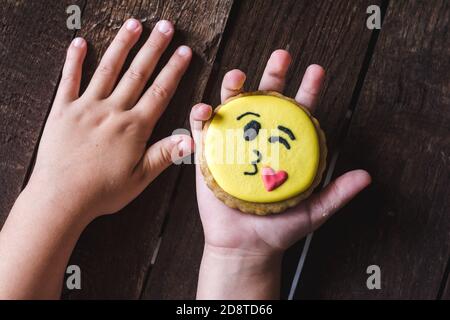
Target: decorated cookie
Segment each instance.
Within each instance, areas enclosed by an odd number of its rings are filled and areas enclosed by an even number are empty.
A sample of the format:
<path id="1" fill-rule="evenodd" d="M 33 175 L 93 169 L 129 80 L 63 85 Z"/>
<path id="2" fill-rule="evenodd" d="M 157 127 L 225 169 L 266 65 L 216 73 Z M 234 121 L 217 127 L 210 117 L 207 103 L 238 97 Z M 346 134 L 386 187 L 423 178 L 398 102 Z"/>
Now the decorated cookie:
<path id="1" fill-rule="evenodd" d="M 220 200 L 230 207 L 249 213 L 263 215 L 280 212 L 295 205 L 310 195 L 315 187 L 319 184 L 325 167 L 326 151 L 325 137 L 316 119 L 303 107 L 294 100 L 275 92 L 260 91 L 251 93 L 245 93 L 231 98 L 215 109 L 213 117 L 203 127 L 203 142 L 201 167 L 203 175 L 208 186 Z"/>

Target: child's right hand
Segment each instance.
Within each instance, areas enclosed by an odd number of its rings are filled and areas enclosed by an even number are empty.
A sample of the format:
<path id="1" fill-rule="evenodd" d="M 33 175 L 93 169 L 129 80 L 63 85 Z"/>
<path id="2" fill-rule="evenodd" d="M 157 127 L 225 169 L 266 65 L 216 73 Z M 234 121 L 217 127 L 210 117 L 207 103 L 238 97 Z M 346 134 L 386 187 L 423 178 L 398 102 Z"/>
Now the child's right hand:
<path id="1" fill-rule="evenodd" d="M 199 298 L 264 298 L 268 296 L 254 296 L 256 290 L 251 290 L 252 284 L 247 282 L 250 272 L 253 277 L 259 272 L 268 272 L 278 270 L 281 255 L 287 248 L 321 225 L 334 213 L 343 206 L 370 183 L 370 176 L 366 171 L 357 170 L 346 173 L 332 182 L 323 190 L 284 213 L 270 216 L 257 216 L 243 213 L 228 207 L 215 197 L 211 190 L 206 186 L 198 165 L 196 171 L 197 183 L 197 199 L 205 236 L 205 248 L 200 276 L 198 294 Z M 286 75 L 291 59 L 285 50 L 277 50 L 272 55 L 268 62 L 260 83 L 259 90 L 283 91 Z M 324 71 L 319 65 L 311 65 L 306 71 L 296 97 L 296 101 L 313 111 L 318 99 L 324 77 Z M 245 79 L 245 74 L 237 69 L 227 73 L 223 80 L 221 95 L 222 101 L 241 92 Z M 200 104 L 193 107 L 191 114 L 191 127 L 193 131 L 201 131 L 202 123 L 211 117 L 212 111 L 211 106 Z M 260 286 L 270 279 L 270 275 L 256 281 Z M 211 285 L 218 279 L 223 279 L 222 285 Z M 199 135 L 194 133 L 194 137 Z"/>
<path id="2" fill-rule="evenodd" d="M 188 66 L 192 55 L 191 50 L 185 46 L 179 47 L 148 89 L 143 92 L 147 82 L 174 33 L 174 27 L 167 21 L 160 21 L 156 26 L 116 86 L 117 81 L 126 58 L 142 32 L 142 27 L 139 21 L 130 18 L 123 26 L 105 53 L 86 91 L 79 97 L 82 66 L 87 48 L 86 42 L 80 38 L 75 39 L 69 47 L 58 91 L 41 139 L 35 165 L 29 182 L 16 201 L 0 234 L 0 299 L 37 298 L 58 298 L 62 287 L 64 271 L 73 248 L 82 231 L 90 221 L 100 215 L 118 211 L 134 198 L 158 175 L 175 160 L 190 153 L 193 147 L 191 138 L 185 135 L 172 136 L 161 140 L 147 148 L 147 142 L 157 121 L 174 93 L 181 78 Z"/>
<path id="3" fill-rule="evenodd" d="M 164 51 L 173 37 L 174 29 L 169 21 L 160 21 L 134 59 L 129 68 L 119 80 L 119 74 L 130 51 L 142 33 L 142 26 L 138 20 L 129 19 L 120 30 L 104 55 L 85 92 L 79 97 L 82 66 L 87 50 L 87 43 L 81 37 L 74 40 L 68 50 L 59 88 L 40 142 L 35 166 L 30 180 L 22 196 L 27 195 L 28 203 L 34 203 L 33 197 L 41 198 L 45 195 L 53 202 L 62 203 L 65 208 L 78 209 L 89 221 L 99 215 L 118 211 L 134 198 L 175 159 L 190 153 L 193 145 L 190 137 L 182 135 L 168 137 L 147 148 L 147 142 L 156 123 L 173 95 L 182 76 L 188 67 L 192 54 L 190 48 L 183 46 L 179 47 L 145 93 L 144 88 Z M 45 185 L 45 193 L 41 191 Z"/>

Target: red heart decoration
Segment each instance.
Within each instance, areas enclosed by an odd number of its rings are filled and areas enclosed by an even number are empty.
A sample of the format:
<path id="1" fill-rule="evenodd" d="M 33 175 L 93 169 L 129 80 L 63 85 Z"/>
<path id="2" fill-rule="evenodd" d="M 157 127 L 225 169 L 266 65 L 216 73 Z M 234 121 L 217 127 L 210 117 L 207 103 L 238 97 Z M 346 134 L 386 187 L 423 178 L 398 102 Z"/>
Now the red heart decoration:
<path id="1" fill-rule="evenodd" d="M 281 185 L 287 180 L 288 176 L 287 172 L 282 170 L 275 172 L 272 168 L 268 167 L 263 167 L 261 171 L 262 178 L 265 189 L 270 192 L 271 191 L 275 189 Z"/>

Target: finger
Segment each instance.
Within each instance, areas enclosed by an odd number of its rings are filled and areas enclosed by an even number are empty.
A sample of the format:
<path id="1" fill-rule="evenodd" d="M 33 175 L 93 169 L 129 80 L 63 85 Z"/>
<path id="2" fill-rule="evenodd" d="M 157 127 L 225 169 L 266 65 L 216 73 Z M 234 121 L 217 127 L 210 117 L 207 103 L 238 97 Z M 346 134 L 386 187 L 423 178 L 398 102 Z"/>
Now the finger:
<path id="1" fill-rule="evenodd" d="M 267 90 L 281 92 L 283 91 L 285 83 L 285 79 L 291 60 L 291 56 L 287 51 L 283 50 L 275 50 L 272 54 L 268 61 L 259 85 L 259 90 Z"/>
<path id="2" fill-rule="evenodd" d="M 190 117 L 190 124 L 191 130 L 197 129 L 200 128 L 201 130 L 204 121 L 206 121 L 211 117 L 212 113 L 212 108 L 209 104 L 199 103 L 194 106 L 191 110 Z"/>
<path id="3" fill-rule="evenodd" d="M 173 25 L 168 21 L 163 20 L 158 22 L 145 43 L 136 56 L 114 91 L 112 96 L 116 97 L 119 101 L 118 105 L 124 106 L 126 108 L 135 104 L 147 82 L 154 70 L 161 56 L 167 47 L 173 37 L 174 31 Z"/>
<path id="4" fill-rule="evenodd" d="M 174 93 L 180 81 L 188 66 L 191 59 L 192 53 L 190 48 L 186 46 L 180 46 L 170 59 L 166 66 L 162 70 L 148 90 L 144 94 L 139 101 L 133 111 L 140 113 L 145 117 L 146 121 L 150 127 L 153 127 L 161 115 Z"/>
<path id="5" fill-rule="evenodd" d="M 371 177 L 365 170 L 355 170 L 346 173 L 335 180 L 327 186 L 324 190 L 319 193 L 314 195 L 307 203 L 306 206 L 309 216 L 310 216 L 311 226 L 310 232 L 314 231 L 339 209 L 341 208 L 371 183 Z"/>
<path id="6" fill-rule="evenodd" d="M 186 135 L 172 135 L 174 136 L 167 137 L 150 146 L 143 159 L 143 168 L 145 172 L 145 176 L 148 183 L 154 179 L 164 170 L 173 163 L 182 158 L 187 156 L 193 152 L 194 147 L 192 138 Z"/>
<path id="7" fill-rule="evenodd" d="M 63 69 L 61 79 L 55 99 L 56 100 L 64 102 L 72 101 L 78 98 L 79 94 L 81 78 L 82 74 L 82 65 L 86 55 L 87 50 L 87 46 L 86 41 L 82 38 L 78 37 L 73 40 L 67 51 L 67 55 Z"/>
<path id="8" fill-rule="evenodd" d="M 238 69 L 234 69 L 226 73 L 224 77 L 222 82 L 221 95 L 221 99 L 222 103 L 227 99 L 236 95 L 240 93 L 242 90 L 246 77 L 245 73 Z"/>
<path id="9" fill-rule="evenodd" d="M 295 98 L 297 102 L 306 107 L 312 112 L 313 112 L 317 104 L 320 91 L 321 91 L 325 77 L 325 70 L 321 66 L 313 64 L 308 67 L 304 75 L 300 86 Z"/>
<path id="10" fill-rule="evenodd" d="M 129 52 L 137 41 L 141 33 L 142 29 L 140 22 L 135 19 L 129 19 L 120 30 L 104 54 L 98 66 L 86 91 L 87 94 L 100 98 L 105 98 L 110 94 L 116 82 L 117 78 Z"/>
<path id="11" fill-rule="evenodd" d="M 192 108 L 190 115 L 190 125 L 193 138 L 195 142 L 195 148 L 197 151 L 201 151 L 201 138 L 202 134 L 203 122 L 208 120 L 212 114 L 212 107 L 209 105 L 203 103 L 199 103 Z"/>

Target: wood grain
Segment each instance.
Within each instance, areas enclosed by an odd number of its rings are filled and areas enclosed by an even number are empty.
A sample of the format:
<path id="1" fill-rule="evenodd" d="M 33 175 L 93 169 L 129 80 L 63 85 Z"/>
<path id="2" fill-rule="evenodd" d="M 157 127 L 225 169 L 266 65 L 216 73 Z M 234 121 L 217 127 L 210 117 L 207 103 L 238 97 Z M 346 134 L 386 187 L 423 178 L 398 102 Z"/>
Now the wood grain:
<path id="1" fill-rule="evenodd" d="M 258 84 L 267 60 L 273 50 L 280 48 L 287 48 L 293 56 L 293 64 L 289 74 L 285 93 L 293 97 L 298 88 L 303 72 L 309 64 L 316 63 L 323 65 L 327 69 L 328 74 L 317 116 L 328 137 L 328 146 L 333 150 L 362 65 L 371 34 L 370 30 L 365 27 L 366 9 L 370 3 L 365 1 L 247 1 L 236 3 L 229 20 L 222 44 L 220 56 L 216 61 L 215 70 L 210 79 L 204 100 L 216 106 L 219 102 L 220 83 L 225 72 L 238 67 L 247 73 L 247 82 L 245 87 L 248 91 L 257 89 Z M 170 209 L 168 222 L 163 235 L 161 247 L 154 267 L 151 272 L 143 297 L 148 298 L 194 298 L 197 284 L 197 275 L 203 248 L 203 235 L 193 188 L 194 182 L 193 167 L 184 167 L 177 190 L 173 205 Z M 281 296 L 286 297 L 297 263 L 302 245 L 300 241 L 285 257 L 283 273 L 283 292 Z"/>
<path id="2" fill-rule="evenodd" d="M 12 205 L 22 188 L 44 123 L 56 88 L 66 49 L 73 37 L 74 31 L 66 29 L 66 20 L 68 16 L 65 11 L 69 1 L 60 1 L 49 3 L 38 1 L 27 2 L 23 1 L 5 1 L 0 6 L 0 228 L 4 223 Z M 83 1 L 70 1 L 73 4 L 83 5 Z"/>
<path id="3" fill-rule="evenodd" d="M 277 48 L 287 48 L 294 57 L 285 94 L 294 95 L 306 66 L 312 63 L 324 65 L 328 74 L 316 116 L 327 134 L 330 153 L 338 148 L 339 136 L 346 130 L 344 117 L 353 100 L 372 34 L 365 26 L 367 6 L 381 1 L 240 0 L 234 3 L 231 13 L 232 0 L 194 1 L 121 0 L 101 1 L 58 1 L 4 1 L 0 7 L 0 227 L 27 178 L 42 129 L 55 92 L 66 49 L 75 32 L 66 28 L 66 7 L 73 3 L 85 8 L 80 33 L 90 42 L 83 83 L 86 86 L 102 54 L 125 19 L 133 16 L 144 22 L 145 31 L 133 54 L 143 43 L 155 23 L 162 18 L 173 20 L 177 29 L 176 36 L 160 67 L 178 44 L 186 43 L 195 50 L 194 60 L 176 95 L 155 131 L 151 142 L 169 134 L 176 128 L 186 126 L 190 107 L 201 100 L 217 106 L 221 80 L 225 72 L 233 68 L 240 68 L 248 74 L 246 89 L 255 91 L 269 54 Z M 373 176 L 374 184 L 315 234 L 296 296 L 297 299 L 324 298 L 347 299 L 353 298 L 450 299 L 450 281 L 448 272 L 450 260 L 450 195 L 448 187 L 450 180 L 450 88 L 448 78 L 450 47 L 448 32 L 450 6 L 446 0 L 435 0 L 433 4 L 417 1 L 391 1 L 388 11 L 337 166 L 335 176 L 352 168 L 367 168 Z M 193 166 L 174 166 L 162 175 L 121 213 L 96 220 L 82 235 L 69 264 L 78 264 L 82 271 L 82 290 L 64 291 L 65 299 L 126 298 L 194 298 L 203 243 L 203 235 L 195 197 Z M 287 252 L 284 260 L 282 297 L 286 297 L 303 244 L 301 240 Z M 382 274 L 382 289 L 369 291 L 366 287 L 366 267 L 372 264 L 380 265 Z M 154 266 L 150 263 L 161 234 L 163 240 Z"/>
<path id="4" fill-rule="evenodd" d="M 336 175 L 353 168 L 365 168 L 373 175 L 373 186 L 360 196 L 315 234 L 296 297 L 300 299 L 316 298 L 327 299 L 436 299 L 440 288 L 447 280 L 444 276 L 450 253 L 450 194 L 449 190 L 450 176 L 450 88 L 448 78 L 450 47 L 450 39 L 448 31 L 450 8 L 448 1 L 434 1 L 433 5 L 417 1 L 391 1 L 362 93 L 357 105 L 343 150 L 338 162 Z M 366 267 L 374 264 L 381 268 L 381 290 L 368 290 L 366 286 Z"/>
<path id="5" fill-rule="evenodd" d="M 89 1 L 84 11 L 83 21 L 84 25 L 80 34 L 89 41 L 89 50 L 84 78 L 85 88 L 101 56 L 123 22 L 130 17 L 135 17 L 143 22 L 145 30 L 131 57 L 145 41 L 156 22 L 161 19 L 171 20 L 177 29 L 174 40 L 162 59 L 161 67 L 176 47 L 182 43 L 190 46 L 194 52 L 194 57 L 190 67 L 177 92 L 160 121 L 151 138 L 151 142 L 171 134 L 174 129 L 182 127 L 192 105 L 200 100 L 207 82 L 231 5 L 231 1 L 158 1 L 142 0 L 124 1 Z M 173 193 L 178 175 L 179 167 L 173 166 L 156 179 L 136 200 L 118 214 L 98 219 L 91 224 L 82 235 L 69 263 L 79 265 L 82 271 L 83 290 L 64 291 L 63 297 L 69 299 L 121 298 L 134 299 L 139 298 L 146 279 L 146 275 L 151 265 L 151 260 Z"/>

